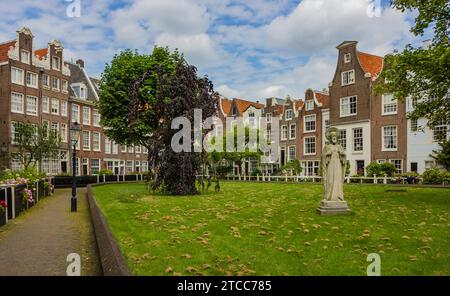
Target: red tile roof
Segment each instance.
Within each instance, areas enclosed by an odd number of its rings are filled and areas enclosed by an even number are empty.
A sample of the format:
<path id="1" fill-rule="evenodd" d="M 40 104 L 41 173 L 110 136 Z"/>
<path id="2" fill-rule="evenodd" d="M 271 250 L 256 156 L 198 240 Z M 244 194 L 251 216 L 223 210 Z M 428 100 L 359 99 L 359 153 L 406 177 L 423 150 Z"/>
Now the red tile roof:
<path id="1" fill-rule="evenodd" d="M 262 104 L 244 100 L 240 99 L 235 99 L 235 104 L 237 108 L 237 110 L 239 114 L 243 114 L 248 108 L 252 106 L 257 109 L 261 109 L 264 108 L 264 105 Z"/>
<path id="2" fill-rule="evenodd" d="M 16 42 L 15 40 L 11 41 L 10 41 L 0 44 L 0 62 L 4 62 L 8 60 L 9 59 L 8 54 L 9 49 L 10 51 L 10 47 L 14 47 Z"/>
<path id="3" fill-rule="evenodd" d="M 304 101 L 302 100 L 299 100 L 295 101 L 295 109 L 298 110 L 302 109 L 304 105 Z"/>
<path id="4" fill-rule="evenodd" d="M 372 78 L 376 76 L 381 73 L 383 66 L 383 57 L 361 52 L 358 52 L 358 58 L 361 65 L 363 69 L 366 73 L 370 73 Z"/>
<path id="5" fill-rule="evenodd" d="M 42 60 L 43 57 L 47 55 L 48 51 L 48 48 L 42 48 L 44 49 L 40 49 L 35 51 L 35 55 L 37 56 L 39 60 Z"/>
<path id="6" fill-rule="evenodd" d="M 220 101 L 221 103 L 221 107 L 224 113 L 227 115 L 231 113 L 231 109 L 232 101 L 228 99 L 224 98 L 223 97 Z"/>
<path id="7" fill-rule="evenodd" d="M 322 103 L 322 108 L 328 108 L 329 106 L 329 95 L 323 93 L 317 92 L 315 92 L 315 96 L 317 100 L 321 105 Z"/>

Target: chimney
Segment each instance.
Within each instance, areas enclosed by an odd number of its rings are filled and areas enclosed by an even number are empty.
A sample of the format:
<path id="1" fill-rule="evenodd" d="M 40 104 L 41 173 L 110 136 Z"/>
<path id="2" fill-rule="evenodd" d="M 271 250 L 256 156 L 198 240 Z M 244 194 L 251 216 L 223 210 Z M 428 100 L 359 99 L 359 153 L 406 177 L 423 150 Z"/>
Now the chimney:
<path id="1" fill-rule="evenodd" d="M 78 59 L 76 62 L 76 63 L 80 68 L 84 68 L 84 61 L 82 59 Z"/>

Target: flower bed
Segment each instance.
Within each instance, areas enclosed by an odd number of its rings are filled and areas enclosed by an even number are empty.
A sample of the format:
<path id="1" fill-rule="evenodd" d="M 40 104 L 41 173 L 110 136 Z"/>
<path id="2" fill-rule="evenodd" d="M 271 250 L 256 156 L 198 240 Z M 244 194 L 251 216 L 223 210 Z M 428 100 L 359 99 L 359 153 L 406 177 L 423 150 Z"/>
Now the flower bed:
<path id="1" fill-rule="evenodd" d="M 24 211 L 32 207 L 39 202 L 39 199 L 50 195 L 53 191 L 53 186 L 48 178 L 41 174 L 30 171 L 15 172 L 5 171 L 1 173 L 0 186 L 0 226 L 6 224 L 8 220 L 13 219 L 18 216 Z"/>

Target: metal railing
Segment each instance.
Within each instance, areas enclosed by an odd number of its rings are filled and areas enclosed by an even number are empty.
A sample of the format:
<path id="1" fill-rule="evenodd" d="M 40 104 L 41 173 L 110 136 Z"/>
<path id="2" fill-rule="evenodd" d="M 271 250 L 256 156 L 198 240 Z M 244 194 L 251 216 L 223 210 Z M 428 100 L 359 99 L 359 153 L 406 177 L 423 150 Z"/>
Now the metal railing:
<path id="1" fill-rule="evenodd" d="M 4 225 L 11 220 L 16 218 L 24 211 L 36 205 L 43 198 L 48 196 L 52 192 L 48 192 L 44 186 L 45 181 L 52 185 L 52 178 L 47 178 L 36 181 L 34 185 L 32 190 L 33 196 L 33 202 L 24 201 L 23 197 L 25 189 L 27 189 L 27 185 L 22 183 L 18 184 L 0 184 L 0 201 L 2 201 L 6 204 L 7 208 L 0 211 L 0 226 Z"/>

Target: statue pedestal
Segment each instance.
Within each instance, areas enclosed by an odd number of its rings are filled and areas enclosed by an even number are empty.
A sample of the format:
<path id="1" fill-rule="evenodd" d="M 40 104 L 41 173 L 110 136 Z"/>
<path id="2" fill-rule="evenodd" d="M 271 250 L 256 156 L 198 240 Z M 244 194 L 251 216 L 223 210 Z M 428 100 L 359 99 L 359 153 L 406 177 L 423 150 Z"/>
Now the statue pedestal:
<path id="1" fill-rule="evenodd" d="M 319 208 L 316 210 L 322 215 L 339 215 L 350 214 L 352 210 L 348 207 L 347 202 L 343 201 L 322 201 Z"/>

